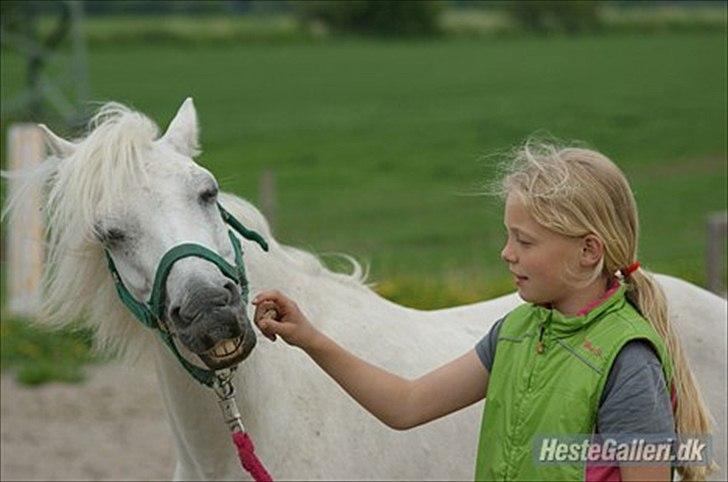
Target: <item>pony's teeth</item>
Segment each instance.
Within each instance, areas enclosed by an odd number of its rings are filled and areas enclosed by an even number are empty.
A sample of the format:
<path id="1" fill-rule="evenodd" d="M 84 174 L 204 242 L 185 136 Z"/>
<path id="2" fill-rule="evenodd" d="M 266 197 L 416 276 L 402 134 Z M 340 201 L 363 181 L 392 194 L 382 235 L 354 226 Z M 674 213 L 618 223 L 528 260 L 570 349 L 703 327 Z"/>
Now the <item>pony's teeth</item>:
<path id="1" fill-rule="evenodd" d="M 228 354 L 234 352 L 235 348 L 235 343 L 232 341 L 229 340 L 224 343 L 224 347 L 227 353 L 225 354 Z"/>
<path id="2" fill-rule="evenodd" d="M 219 357 L 223 357 L 231 354 L 236 351 L 238 344 L 236 343 L 240 340 L 225 340 L 220 342 L 214 347 L 212 351 L 213 355 Z"/>

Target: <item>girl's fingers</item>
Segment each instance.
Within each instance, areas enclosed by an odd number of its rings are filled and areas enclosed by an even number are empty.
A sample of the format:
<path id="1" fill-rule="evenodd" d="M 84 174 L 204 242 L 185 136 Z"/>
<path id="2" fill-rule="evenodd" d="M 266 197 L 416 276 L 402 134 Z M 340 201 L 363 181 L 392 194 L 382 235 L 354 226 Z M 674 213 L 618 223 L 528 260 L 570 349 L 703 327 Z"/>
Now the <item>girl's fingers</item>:
<path id="1" fill-rule="evenodd" d="M 253 304 L 258 304 L 264 300 L 275 301 L 282 296 L 280 292 L 276 290 L 266 290 L 268 291 L 263 291 L 256 295 L 252 301 Z"/>
<path id="2" fill-rule="evenodd" d="M 262 318 L 267 318 L 279 321 L 280 317 L 280 316 L 277 310 L 273 307 L 272 307 L 270 308 L 269 308 L 263 313 Z"/>
<path id="3" fill-rule="evenodd" d="M 275 323 L 276 323 L 274 319 L 268 318 L 262 318 L 259 323 L 259 327 L 264 335 L 272 341 L 276 341 Z"/>
<path id="4" fill-rule="evenodd" d="M 276 290 L 270 290 L 259 293 L 253 300 L 252 303 L 256 305 L 269 301 L 275 303 L 284 313 L 288 311 L 294 306 L 293 302 L 280 292 Z"/>
<path id="5" fill-rule="evenodd" d="M 272 341 L 275 341 L 279 335 L 290 344 L 289 338 L 293 332 L 295 332 L 303 321 L 301 321 L 300 311 L 295 303 L 276 290 L 260 292 L 252 301 L 255 308 L 254 320 L 264 335 Z"/>
<path id="6" fill-rule="evenodd" d="M 280 317 L 277 309 L 275 303 L 269 301 L 265 301 L 257 305 L 255 311 L 254 315 L 254 319 L 256 322 L 261 319 L 266 317 L 270 318 L 279 319 Z"/>

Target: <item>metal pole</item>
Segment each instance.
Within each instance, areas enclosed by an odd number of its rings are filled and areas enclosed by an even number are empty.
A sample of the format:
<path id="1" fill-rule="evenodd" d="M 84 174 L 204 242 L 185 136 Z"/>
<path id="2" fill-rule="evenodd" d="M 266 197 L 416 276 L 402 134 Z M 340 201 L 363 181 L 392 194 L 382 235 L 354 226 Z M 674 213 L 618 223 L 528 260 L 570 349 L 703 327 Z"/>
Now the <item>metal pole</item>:
<path id="1" fill-rule="evenodd" d="M 707 234 L 708 238 L 707 243 L 706 258 L 707 280 L 707 288 L 711 291 L 717 294 L 723 294 L 727 288 L 722 285 L 722 276 L 726 271 L 726 265 L 724 259 L 726 248 L 726 241 L 728 225 L 728 213 L 723 212 L 721 213 L 715 213 L 709 216 L 707 226 Z"/>
<path id="2" fill-rule="evenodd" d="M 82 1 L 76 0 L 71 0 L 69 5 L 71 16 L 72 58 L 72 76 L 75 87 L 75 100 L 74 104 L 79 118 L 74 120 L 79 121 L 82 116 L 84 104 L 89 98 L 89 86 L 87 70 L 87 56 L 86 43 L 84 33 L 84 14 Z"/>

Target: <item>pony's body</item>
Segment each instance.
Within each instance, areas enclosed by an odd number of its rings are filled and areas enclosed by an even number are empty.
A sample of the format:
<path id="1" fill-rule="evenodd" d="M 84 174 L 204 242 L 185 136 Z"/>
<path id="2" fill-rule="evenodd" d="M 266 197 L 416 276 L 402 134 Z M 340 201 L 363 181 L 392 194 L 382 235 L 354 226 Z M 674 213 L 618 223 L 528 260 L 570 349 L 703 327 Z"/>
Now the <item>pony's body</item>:
<path id="1" fill-rule="evenodd" d="M 298 349 L 262 339 L 253 355 L 242 364 L 237 373 L 238 398 L 245 425 L 255 441 L 257 451 L 275 478 L 350 479 L 466 479 L 471 477 L 480 418 L 481 404 L 442 420 L 403 433 L 389 429 L 363 410 Z M 416 377 L 470 349 L 496 319 L 517 303 L 515 296 L 469 307 L 428 312 L 409 309 L 387 301 L 356 281 L 332 276 L 311 259 L 300 259 L 301 255 L 273 242 L 269 253 L 245 253 L 253 292 L 275 287 L 293 296 L 318 327 L 352 351 L 370 361 L 404 376 Z M 191 380 L 163 348 L 156 360 L 166 404 L 175 430 L 180 459 L 175 478 L 239 478 L 241 471 L 220 416 L 214 395 Z M 227 202 L 242 219 L 252 222 L 250 205 Z"/>
<path id="2" fill-rule="evenodd" d="M 244 422 L 255 441 L 256 450 L 275 478 L 286 479 L 401 479 L 466 480 L 472 478 L 482 407 L 482 402 L 445 418 L 406 432 L 392 431 L 362 409 L 298 349 L 262 340 L 254 354 L 239 367 L 236 384 Z M 358 283 L 326 272 L 317 262 L 273 241 L 270 253 L 259 253 L 252 248 L 246 253 L 253 293 L 274 287 L 291 295 L 317 326 L 348 349 L 371 362 L 406 377 L 417 377 L 471 349 L 493 323 L 523 301 L 514 294 L 493 300 L 455 308 L 432 311 L 413 310 L 389 302 Z M 175 478 L 239 478 L 241 471 L 221 420 L 214 396 L 189 378 L 159 344 L 157 362 L 164 399 L 175 432 L 179 458 Z M 715 479 L 724 478 L 726 418 L 725 301 L 693 285 L 671 277 L 658 275 L 658 280 L 665 289 L 677 328 L 680 332 L 706 398 L 716 420 L 716 458 L 722 466 Z M 246 202 L 229 198 L 224 203 L 235 214 L 262 232 L 267 231 L 257 210 Z"/>
<path id="3" fill-rule="evenodd" d="M 199 180 L 209 182 L 208 174 L 190 160 L 196 145 L 196 118 L 191 102 L 185 103 L 165 135 L 158 140 L 147 119 L 123 109 L 111 113 L 112 122 L 99 126 L 106 132 L 75 145 L 49 134 L 49 142 L 57 154 L 34 178 L 50 185 L 48 202 L 50 269 L 46 274 L 47 309 L 59 325 L 83 315 L 96 329 L 99 342 L 138 353 L 152 353 L 178 454 L 174 479 L 238 479 L 248 476 L 241 469 L 213 392 L 192 379 L 152 331 L 143 328 L 119 300 L 106 265 L 102 244 L 93 238 L 93 229 L 128 228 L 127 237 L 145 240 L 131 247 L 105 242 L 134 296 L 147 299 L 149 279 L 163 253 L 175 244 L 192 241 L 208 246 L 226 256 L 224 244 L 214 244 L 226 234 L 221 222 L 195 200 Z M 262 339 L 235 372 L 237 397 L 245 426 L 256 443 L 256 451 L 275 479 L 470 479 L 473 474 L 482 403 L 405 433 L 389 429 L 359 407 L 300 350 Z M 268 254 L 243 241 L 251 295 L 272 287 L 290 295 L 321 330 L 364 359 L 406 377 L 417 377 L 471 349 L 493 323 L 521 302 L 516 295 L 456 308 L 426 312 L 403 307 L 383 299 L 363 284 L 358 268 L 352 276 L 328 272 L 313 255 L 279 244 L 273 239 L 263 216 L 251 204 L 232 196 L 220 196 L 221 205 L 269 241 Z M 723 478 L 726 464 L 726 302 L 697 287 L 670 277 L 658 276 L 670 301 L 671 312 L 717 423 L 714 440 Z M 185 259 L 173 270 L 166 285 L 171 303 L 188 295 L 190 279 L 204 275 L 200 282 L 212 287 L 221 276 L 200 260 Z M 135 200 L 126 207 L 106 198 L 106 187 L 93 184 L 93 172 L 108 180 L 121 194 L 137 189 Z M 141 187 L 114 174 L 114 150 L 125 152 L 123 169 L 149 183 Z M 106 201 L 105 210 L 96 209 L 94 196 Z M 171 201 L 171 195 L 189 204 L 182 209 Z M 165 172 L 165 179 L 149 176 L 150 172 Z M 105 145 L 112 138 L 120 145 Z M 165 184 L 155 191 L 154 182 Z M 156 202 L 144 202 L 145 195 Z"/>

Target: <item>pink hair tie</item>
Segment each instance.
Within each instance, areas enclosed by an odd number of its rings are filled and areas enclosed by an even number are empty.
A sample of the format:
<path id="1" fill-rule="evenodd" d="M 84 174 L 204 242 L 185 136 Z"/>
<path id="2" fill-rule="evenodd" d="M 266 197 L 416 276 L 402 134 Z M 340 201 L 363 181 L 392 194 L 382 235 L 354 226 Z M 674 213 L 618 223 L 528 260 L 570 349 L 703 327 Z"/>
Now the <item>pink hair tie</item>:
<path id="1" fill-rule="evenodd" d="M 635 261 L 635 262 L 624 268 L 621 268 L 619 271 L 623 278 L 627 278 L 641 266 L 639 261 Z"/>

